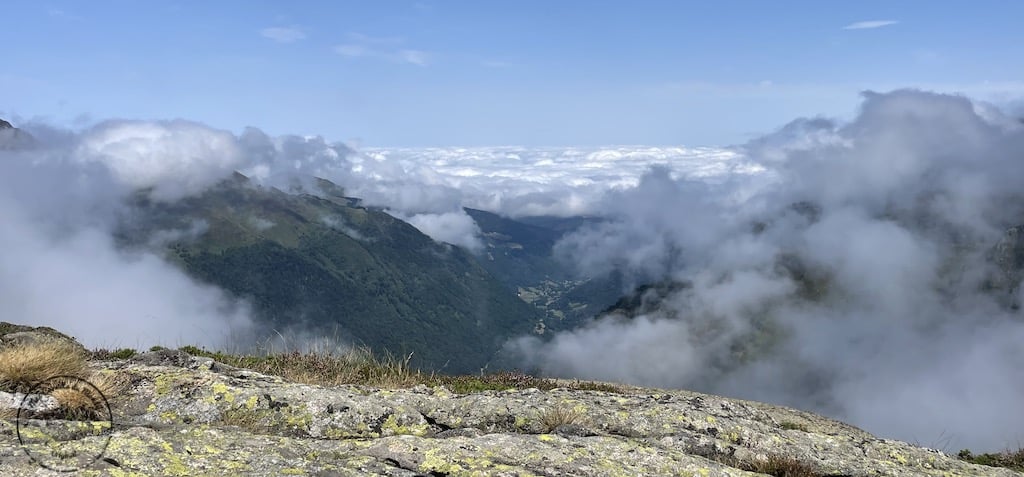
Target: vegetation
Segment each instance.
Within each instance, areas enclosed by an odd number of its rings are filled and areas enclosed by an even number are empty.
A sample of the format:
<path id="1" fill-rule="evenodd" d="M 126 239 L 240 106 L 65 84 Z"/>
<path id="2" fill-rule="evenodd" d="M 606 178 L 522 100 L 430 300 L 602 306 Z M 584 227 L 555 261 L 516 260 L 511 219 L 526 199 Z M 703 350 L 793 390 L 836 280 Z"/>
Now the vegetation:
<path id="1" fill-rule="evenodd" d="M 775 477 L 824 477 L 828 474 L 823 473 L 814 466 L 803 462 L 796 458 L 775 454 L 773 454 L 764 459 L 758 459 L 741 463 L 738 468 L 749 471 L 769 475 Z"/>
<path id="2" fill-rule="evenodd" d="M 549 408 L 540 413 L 539 420 L 546 432 L 551 432 L 563 425 L 571 425 L 581 422 L 584 417 L 584 414 L 580 409 L 561 404 L 556 406 Z"/>
<path id="3" fill-rule="evenodd" d="M 92 351 L 92 359 L 97 360 L 125 360 L 134 356 L 138 353 L 136 350 L 128 348 L 121 348 L 113 351 L 104 349 L 100 349 Z"/>
<path id="4" fill-rule="evenodd" d="M 133 202 L 140 220 L 123 224 L 117 235 L 121 246 L 146 248 L 160 230 L 191 230 L 202 220 L 204 230 L 199 238 L 176 240 L 166 244 L 167 257 L 195 278 L 213 284 L 251 303 L 256 317 L 265 330 L 339 333 L 348 341 L 403 356 L 412 355 L 411 366 L 449 373 L 471 373 L 491 362 L 506 339 L 529 332 L 544 315 L 515 296 L 512 290 L 481 266 L 480 261 L 465 250 L 435 242 L 414 227 L 379 210 L 361 207 L 352 199 L 285 193 L 272 188 L 253 185 L 240 175 L 200 195 L 172 203 L 154 203 L 139 195 Z"/>
<path id="5" fill-rule="evenodd" d="M 793 457 L 781 454 L 770 454 L 763 458 L 758 458 L 747 460 L 738 459 L 733 455 L 724 453 L 715 448 L 691 448 L 691 453 L 710 459 L 728 466 L 751 472 L 769 475 L 775 477 L 826 477 L 833 474 L 825 473 L 816 466 L 805 462 Z"/>
<path id="6" fill-rule="evenodd" d="M 294 382 L 327 386 L 340 385 L 364 385 L 385 388 L 399 388 L 419 385 L 444 386 L 454 393 L 467 394 L 484 391 L 535 388 L 543 390 L 558 388 L 612 392 L 621 391 L 620 387 L 608 384 L 579 381 L 565 382 L 533 376 L 517 371 L 504 371 L 471 375 L 446 375 L 418 370 L 410 366 L 411 355 L 401 359 L 389 354 L 379 357 L 366 348 L 355 348 L 343 353 L 325 352 L 321 351 L 272 353 L 243 355 L 209 351 L 192 346 L 186 346 L 179 349 L 192 355 L 212 358 L 221 363 L 281 377 Z"/>
<path id="7" fill-rule="evenodd" d="M 780 427 L 787 430 L 797 430 L 807 432 L 808 428 L 804 424 L 788 421 L 784 421 L 780 423 Z"/>
<path id="8" fill-rule="evenodd" d="M 1024 447 L 1016 450 L 1007 450 L 997 453 L 992 453 L 974 454 L 969 450 L 965 449 L 960 451 L 957 457 L 967 462 L 987 466 L 1008 468 L 1012 470 L 1024 472 Z"/>
<path id="9" fill-rule="evenodd" d="M 105 412 L 106 404 L 121 397 L 125 384 L 117 375 L 95 373 L 89 368 L 86 353 L 73 342 L 57 338 L 19 344 L 0 349 L 0 390 L 10 392 L 32 392 L 49 395 L 56 399 L 59 408 L 50 412 L 55 416 L 66 419 L 102 419 Z M 10 410 L 6 410 L 0 418 L 9 418 Z"/>
<path id="10" fill-rule="evenodd" d="M 34 385 L 54 376 L 88 376 L 86 356 L 74 343 L 59 339 L 31 343 L 12 346 L 0 349 L 0 389 L 15 392 L 28 392 Z"/>

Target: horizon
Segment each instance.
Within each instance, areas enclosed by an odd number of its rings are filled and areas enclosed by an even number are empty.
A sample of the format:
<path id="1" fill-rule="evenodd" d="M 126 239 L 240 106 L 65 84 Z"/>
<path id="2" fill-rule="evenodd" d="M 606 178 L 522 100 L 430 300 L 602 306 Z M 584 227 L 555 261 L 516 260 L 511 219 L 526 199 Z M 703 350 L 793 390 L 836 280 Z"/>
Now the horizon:
<path id="1" fill-rule="evenodd" d="M 527 2 L 509 6 L 468 2 L 308 3 L 301 10 L 267 2 L 188 2 L 148 7 L 115 0 L 86 6 L 65 0 L 40 4 L 21 1 L 10 3 L 0 25 L 0 42 L 11 45 L 0 65 L 0 89 L 20 92 L 0 105 L 0 115 L 74 127 L 109 118 L 154 119 L 181 118 L 236 132 L 253 125 L 271 134 L 321 135 L 330 141 L 377 147 L 465 147 L 507 144 L 537 147 L 592 146 L 614 144 L 728 146 L 767 134 L 798 117 L 854 118 L 861 91 L 887 91 L 908 87 L 945 93 L 960 93 L 1004 107 L 1019 108 L 1024 72 L 1014 48 L 1024 37 L 1013 19 L 1024 14 L 1020 3 L 988 2 L 967 7 L 922 2 L 837 4 L 791 3 L 784 9 L 758 2 L 735 2 L 727 6 L 651 1 L 636 5 Z"/>
<path id="2" fill-rule="evenodd" d="M 177 337 L 205 347 L 231 344 L 227 330 L 270 331 L 306 339 L 331 326 L 383 353 L 413 351 L 475 370 L 497 361 L 542 375 L 680 388 L 800 407 L 903 441 L 937 435 L 986 449 L 1021 440 L 1024 354 L 1024 238 L 1024 62 L 1019 61 L 1024 2 L 960 5 L 875 1 L 851 4 L 733 2 L 725 3 L 496 3 L 403 1 L 363 3 L 184 2 L 152 6 L 114 0 L 92 4 L 12 2 L 0 20 L 0 44 L 8 45 L 0 65 L 0 117 L 29 134 L 0 130 L 0 313 L 74 332 L 85 342 Z M 467 207 L 509 216 L 601 217 L 537 227 L 466 212 Z M 641 291 L 635 317 L 602 312 Z M 258 187 L 217 192 L 237 170 Z M 360 207 L 315 187 L 314 176 L 333 182 Z"/>

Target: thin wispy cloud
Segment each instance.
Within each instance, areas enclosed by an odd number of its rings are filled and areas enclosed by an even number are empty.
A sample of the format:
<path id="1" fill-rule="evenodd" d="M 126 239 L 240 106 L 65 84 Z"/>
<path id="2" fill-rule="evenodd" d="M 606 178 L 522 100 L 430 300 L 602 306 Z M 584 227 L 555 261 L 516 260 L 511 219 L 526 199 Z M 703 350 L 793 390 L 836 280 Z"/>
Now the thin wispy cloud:
<path id="1" fill-rule="evenodd" d="M 406 49 L 398 52 L 398 56 L 404 61 L 419 66 L 427 66 L 428 62 L 429 54 L 423 51 L 418 50 Z"/>
<path id="2" fill-rule="evenodd" d="M 431 53 L 421 50 L 401 47 L 406 41 L 401 37 L 375 37 L 359 33 L 348 33 L 348 37 L 350 41 L 346 43 L 334 46 L 333 50 L 338 54 L 347 58 L 372 58 L 399 63 L 410 64 L 423 67 L 428 66 L 431 57 Z"/>
<path id="3" fill-rule="evenodd" d="M 298 28 L 294 27 L 269 27 L 261 30 L 260 33 L 263 37 L 279 43 L 290 43 L 305 39 L 307 35 L 305 32 Z"/>
<path id="4" fill-rule="evenodd" d="M 485 60 L 480 62 L 480 65 L 487 68 L 493 68 L 500 69 L 509 68 L 513 66 L 512 64 L 504 61 L 496 60 Z"/>
<path id="5" fill-rule="evenodd" d="M 357 57 L 368 56 L 372 51 L 363 46 L 352 44 L 342 44 L 334 47 L 334 51 L 340 55 L 347 57 Z"/>
<path id="6" fill-rule="evenodd" d="M 874 29 L 897 24 L 899 22 L 895 20 L 873 20 L 869 21 L 863 21 L 852 23 L 843 27 L 842 29 L 848 30 Z"/>

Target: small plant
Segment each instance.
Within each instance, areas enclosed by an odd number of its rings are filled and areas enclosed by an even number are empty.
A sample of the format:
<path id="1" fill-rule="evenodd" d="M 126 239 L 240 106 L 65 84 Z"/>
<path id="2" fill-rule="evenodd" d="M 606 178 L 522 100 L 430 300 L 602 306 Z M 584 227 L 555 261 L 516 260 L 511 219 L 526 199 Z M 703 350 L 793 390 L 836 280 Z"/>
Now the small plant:
<path id="1" fill-rule="evenodd" d="M 961 450 L 957 455 L 959 459 L 970 463 L 995 467 L 1001 467 L 1019 471 L 1024 471 L 1024 447 L 1014 451 L 1010 450 L 1006 450 L 998 453 L 993 453 L 973 454 L 970 450 L 966 449 Z"/>
<path id="2" fill-rule="evenodd" d="M 766 458 L 743 463 L 739 468 L 749 471 L 769 475 L 775 477 L 822 477 L 824 474 L 814 466 L 810 465 L 792 457 L 775 454 L 771 454 Z"/>
<path id="3" fill-rule="evenodd" d="M 808 428 L 803 424 L 790 421 L 784 421 L 780 423 L 780 428 L 787 430 L 797 430 L 805 432 L 808 432 Z"/>
<path id="4" fill-rule="evenodd" d="M 88 374 L 86 356 L 73 343 L 58 339 L 53 339 L 40 342 L 13 346 L 0 350 L 0 390 L 26 392 L 34 385 L 51 377 L 59 375 L 84 376 Z"/>
<path id="5" fill-rule="evenodd" d="M 578 408 L 568 406 L 564 404 L 559 405 L 549 408 L 540 414 L 539 421 L 544 428 L 546 433 L 551 432 L 561 426 L 575 424 L 581 422 L 584 415 L 583 411 Z"/>
<path id="6" fill-rule="evenodd" d="M 193 356 L 203 356 L 210 353 L 205 350 L 191 345 L 188 345 L 177 348 L 180 350 Z"/>

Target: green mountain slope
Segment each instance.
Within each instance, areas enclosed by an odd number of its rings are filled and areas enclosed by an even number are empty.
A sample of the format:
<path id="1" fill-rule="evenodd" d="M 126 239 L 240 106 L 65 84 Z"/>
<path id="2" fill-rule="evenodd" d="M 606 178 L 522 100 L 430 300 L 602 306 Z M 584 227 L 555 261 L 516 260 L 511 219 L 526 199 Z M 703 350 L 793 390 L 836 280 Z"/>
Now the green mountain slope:
<path id="1" fill-rule="evenodd" d="M 433 241 L 412 226 L 381 211 L 360 207 L 357 200 L 342 197 L 340 189 L 325 181 L 320 182 L 329 199 L 306 194 L 288 194 L 276 189 L 256 186 L 241 175 L 200 195 L 171 204 L 148 202 L 142 193 L 133 201 L 132 216 L 126 218 L 119 238 L 127 245 L 158 244 L 191 275 L 251 301 L 262 325 L 278 330 L 300 329 L 332 335 L 404 356 L 413 353 L 413 365 L 445 372 L 474 372 L 485 366 L 507 338 L 531 331 L 541 317 L 541 312 L 521 300 L 465 250 Z M 196 231 L 195 236 L 169 234 L 167 230 Z"/>
<path id="2" fill-rule="evenodd" d="M 565 218 L 549 217 L 533 217 L 515 220 L 485 211 L 466 208 L 467 212 L 481 229 L 487 250 L 479 259 L 483 266 L 524 300 L 532 304 L 544 313 L 543 325 L 537 327 L 536 332 L 571 329 L 586 321 L 620 297 L 623 291 L 621 279 L 618 275 L 596 278 L 581 277 L 574 273 L 572 265 L 558 260 L 553 256 L 553 247 L 562 236 L 596 219 L 576 217 Z"/>

